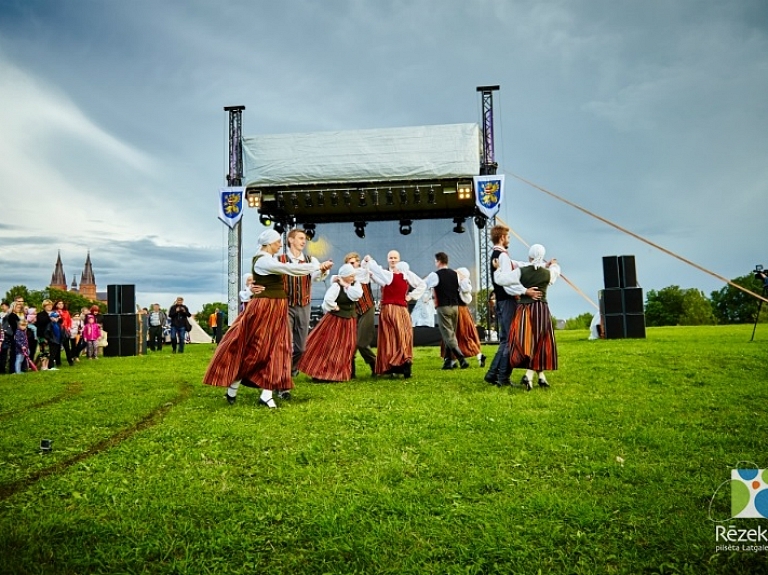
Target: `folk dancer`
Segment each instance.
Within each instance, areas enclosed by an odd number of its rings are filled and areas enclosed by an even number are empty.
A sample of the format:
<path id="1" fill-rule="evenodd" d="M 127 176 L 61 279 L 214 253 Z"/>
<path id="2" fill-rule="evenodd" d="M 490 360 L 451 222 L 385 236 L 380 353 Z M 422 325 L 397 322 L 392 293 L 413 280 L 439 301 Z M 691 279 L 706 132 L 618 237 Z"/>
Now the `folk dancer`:
<path id="1" fill-rule="evenodd" d="M 355 281 L 362 289 L 362 295 L 355 303 L 357 318 L 357 350 L 365 362 L 371 369 L 372 376 L 376 377 L 376 355 L 372 349 L 375 336 L 375 304 L 370 284 L 371 276 L 369 270 L 361 268 L 361 256 L 354 251 L 345 256 L 345 264 L 351 264 L 355 270 Z M 352 370 L 352 379 L 356 376 L 353 357 Z"/>
<path id="2" fill-rule="evenodd" d="M 437 302 L 436 306 L 438 325 L 445 351 L 445 356 L 442 370 L 449 370 L 454 367 L 453 358 L 455 357 L 462 369 L 468 368 L 469 364 L 459 348 L 456 333 L 458 319 L 459 281 L 456 271 L 448 267 L 449 258 L 445 252 L 437 252 L 435 256 L 435 264 L 438 270 L 429 274 L 426 279 L 426 287 L 434 291 Z"/>

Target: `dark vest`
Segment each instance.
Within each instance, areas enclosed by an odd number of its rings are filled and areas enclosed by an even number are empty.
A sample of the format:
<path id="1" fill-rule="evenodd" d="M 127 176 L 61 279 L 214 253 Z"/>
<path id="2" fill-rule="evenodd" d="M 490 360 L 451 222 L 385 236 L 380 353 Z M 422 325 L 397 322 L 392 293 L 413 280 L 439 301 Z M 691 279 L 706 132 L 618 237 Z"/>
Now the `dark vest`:
<path id="1" fill-rule="evenodd" d="M 491 257 L 489 263 L 494 295 L 495 295 L 496 301 L 509 300 L 515 299 L 514 296 L 507 294 L 503 287 L 498 285 L 493 278 L 496 268 L 494 268 L 493 263 L 498 260 L 499 256 L 503 251 L 495 247 L 494 248 L 491 253 Z"/>
<path id="2" fill-rule="evenodd" d="M 255 298 L 280 299 L 286 299 L 287 295 L 284 287 L 283 276 L 276 274 L 261 275 L 253 271 L 253 283 L 257 285 L 263 285 L 266 289 L 262 292 L 253 296 Z M 269 257 L 261 253 L 255 256 L 252 261 L 252 269 L 260 257 Z"/>
<path id="3" fill-rule="evenodd" d="M 549 269 L 542 267 L 536 269 L 532 266 L 523 266 L 521 269 L 520 283 L 527 288 L 535 287 L 538 288 L 542 295 L 540 301 L 546 303 L 546 294 L 550 279 L 550 273 Z M 531 303 L 536 301 L 525 295 L 521 295 L 518 303 Z"/>
<path id="4" fill-rule="evenodd" d="M 336 316 L 347 319 L 356 317 L 355 301 L 351 300 L 348 296 L 344 288 L 340 286 L 339 294 L 336 300 L 336 303 L 340 310 L 331 311 L 330 313 Z"/>
<path id="5" fill-rule="evenodd" d="M 439 281 L 438 285 L 434 289 L 437 300 L 437 307 L 452 306 L 457 306 L 459 302 L 459 284 L 457 272 L 449 268 L 443 268 L 436 271 Z"/>

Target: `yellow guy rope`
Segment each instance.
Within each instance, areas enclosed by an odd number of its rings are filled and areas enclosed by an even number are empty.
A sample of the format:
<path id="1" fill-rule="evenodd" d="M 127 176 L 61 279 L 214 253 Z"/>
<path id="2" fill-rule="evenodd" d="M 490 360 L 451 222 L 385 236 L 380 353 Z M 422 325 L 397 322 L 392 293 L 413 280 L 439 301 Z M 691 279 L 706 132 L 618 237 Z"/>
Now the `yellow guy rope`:
<path id="1" fill-rule="evenodd" d="M 592 305 L 595 309 L 599 310 L 599 306 L 593 301 L 577 286 L 568 279 L 561 271 L 560 276 L 563 280 L 583 298 Z M 511 227 L 498 216 L 496 216 L 496 220 L 503 225 L 509 228 L 511 233 L 524 245 L 528 248 L 531 246 L 523 240 Z"/>
<path id="2" fill-rule="evenodd" d="M 768 298 L 762 296 L 750 290 L 731 281 L 726 278 L 664 248 L 598 215 L 567 200 L 548 190 L 510 172 L 510 176 L 576 209 L 584 213 L 657 249 L 695 268 L 724 282 L 729 285 L 750 295 L 764 302 L 768 303 Z"/>

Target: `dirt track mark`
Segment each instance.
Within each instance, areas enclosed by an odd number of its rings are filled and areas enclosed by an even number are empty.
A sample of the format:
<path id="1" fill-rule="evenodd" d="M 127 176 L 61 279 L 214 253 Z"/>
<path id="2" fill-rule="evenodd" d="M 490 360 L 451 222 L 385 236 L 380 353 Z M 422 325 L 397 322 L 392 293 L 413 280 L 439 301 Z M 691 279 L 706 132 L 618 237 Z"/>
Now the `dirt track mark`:
<path id="1" fill-rule="evenodd" d="M 4 412 L 0 413 L 0 420 L 6 419 L 14 416 L 24 411 L 41 408 L 70 398 L 80 394 L 83 390 L 83 383 L 78 381 L 68 383 L 67 386 L 62 393 L 49 399 L 36 403 L 17 408 Z"/>
<path id="2" fill-rule="evenodd" d="M 37 472 L 27 477 L 5 485 L 0 485 L 0 501 L 7 499 L 17 493 L 26 489 L 42 479 L 65 471 L 74 465 L 114 447 L 141 431 L 157 425 L 173 407 L 188 399 L 192 390 L 192 385 L 185 381 L 181 386 L 179 392 L 174 398 L 153 410 L 133 425 L 99 442 L 85 451 Z"/>

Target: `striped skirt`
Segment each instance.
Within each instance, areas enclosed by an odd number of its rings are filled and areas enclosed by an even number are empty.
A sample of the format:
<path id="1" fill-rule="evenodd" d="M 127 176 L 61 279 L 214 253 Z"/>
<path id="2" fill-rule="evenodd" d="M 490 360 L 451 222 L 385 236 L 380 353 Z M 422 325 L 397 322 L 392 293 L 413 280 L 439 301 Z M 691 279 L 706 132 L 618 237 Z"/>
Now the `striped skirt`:
<path id="1" fill-rule="evenodd" d="M 376 374 L 383 374 L 400 367 L 407 363 L 411 363 L 413 359 L 413 329 L 407 307 L 403 306 L 387 304 L 381 306 L 378 331 L 376 366 Z"/>
<path id="2" fill-rule="evenodd" d="M 204 384 L 225 387 L 238 380 L 247 380 L 250 384 L 269 390 L 282 390 L 294 388 L 291 378 L 291 340 L 288 328 L 286 299 L 257 298 L 251 301 L 223 337 L 216 350 L 203 379 Z"/>
<path id="3" fill-rule="evenodd" d="M 309 334 L 307 339 L 305 351 L 297 367 L 300 371 L 313 378 L 328 381 L 347 381 L 351 379 L 352 363 L 356 349 L 357 329 L 357 318 L 342 318 L 327 312 Z"/>
<path id="4" fill-rule="evenodd" d="M 481 353 L 480 340 L 474 321 L 467 307 L 465 306 L 458 306 L 459 312 L 456 335 L 460 350 L 465 357 L 474 357 Z"/>
<path id="5" fill-rule="evenodd" d="M 511 324 L 509 337 L 510 363 L 513 368 L 519 367 L 536 371 L 551 371 L 557 369 L 557 351 L 550 313 L 548 306 L 545 302 L 533 302 L 535 303 L 518 304 Z"/>

